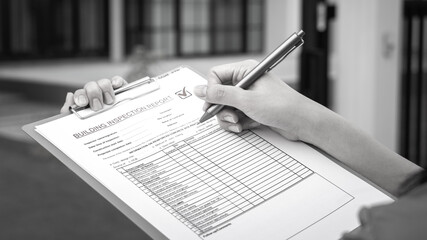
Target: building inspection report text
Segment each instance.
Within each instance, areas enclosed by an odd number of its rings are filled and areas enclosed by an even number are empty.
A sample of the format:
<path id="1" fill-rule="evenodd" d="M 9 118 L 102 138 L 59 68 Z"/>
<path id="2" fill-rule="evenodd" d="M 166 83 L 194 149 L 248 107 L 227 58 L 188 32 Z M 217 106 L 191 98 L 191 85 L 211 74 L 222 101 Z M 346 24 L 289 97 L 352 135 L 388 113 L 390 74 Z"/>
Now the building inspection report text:
<path id="1" fill-rule="evenodd" d="M 266 127 L 234 133 L 221 130 L 214 118 L 199 125 L 198 120 L 202 114 L 203 101 L 194 96 L 192 91 L 194 86 L 206 83 L 205 79 L 190 69 L 181 67 L 155 78 L 158 89 L 117 105 L 108 110 L 83 120 L 72 114 L 35 127 L 37 131 L 104 186 L 169 239 L 338 239 L 343 232 L 352 230 L 358 226 L 357 212 L 363 206 L 391 201 L 391 198 L 302 142 L 290 142 Z M 129 91 L 138 92 L 149 86 L 142 86 Z"/>

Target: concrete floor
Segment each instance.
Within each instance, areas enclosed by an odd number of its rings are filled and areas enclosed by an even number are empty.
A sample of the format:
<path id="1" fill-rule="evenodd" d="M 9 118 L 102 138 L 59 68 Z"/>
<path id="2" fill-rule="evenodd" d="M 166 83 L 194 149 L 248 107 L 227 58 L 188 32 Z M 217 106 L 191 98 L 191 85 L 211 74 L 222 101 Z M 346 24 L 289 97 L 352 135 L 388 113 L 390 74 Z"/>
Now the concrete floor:
<path id="1" fill-rule="evenodd" d="M 0 138 L 0 187 L 1 191 L 0 202 L 0 239 L 31 239 L 35 240 L 60 239 L 124 239 L 142 239 L 151 239 L 115 208 L 49 153 L 34 143 L 28 143 L 16 142 Z"/>

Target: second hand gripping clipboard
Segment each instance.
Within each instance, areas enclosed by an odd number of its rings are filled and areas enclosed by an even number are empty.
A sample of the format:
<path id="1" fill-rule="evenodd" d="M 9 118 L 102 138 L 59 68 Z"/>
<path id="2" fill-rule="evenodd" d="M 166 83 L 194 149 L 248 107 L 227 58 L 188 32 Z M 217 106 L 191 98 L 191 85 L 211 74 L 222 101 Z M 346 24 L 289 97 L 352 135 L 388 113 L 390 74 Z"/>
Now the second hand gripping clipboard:
<path id="1" fill-rule="evenodd" d="M 114 92 L 116 96 L 116 100 L 113 104 L 109 105 L 105 105 L 101 110 L 95 112 L 88 107 L 89 106 L 81 107 L 72 106 L 68 109 L 79 118 L 82 119 L 86 119 L 90 117 L 106 111 L 123 102 L 131 100 L 150 93 L 159 89 L 160 87 L 157 81 L 153 78 L 147 77 L 140 79 L 135 81 L 123 87 L 116 89 Z"/>

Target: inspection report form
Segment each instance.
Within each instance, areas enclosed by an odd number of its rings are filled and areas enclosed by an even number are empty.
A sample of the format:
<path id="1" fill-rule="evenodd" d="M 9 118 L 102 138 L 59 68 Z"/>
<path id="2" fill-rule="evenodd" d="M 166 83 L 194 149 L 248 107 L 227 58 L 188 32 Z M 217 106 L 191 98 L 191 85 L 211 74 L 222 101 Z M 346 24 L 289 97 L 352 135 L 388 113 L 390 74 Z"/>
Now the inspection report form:
<path id="1" fill-rule="evenodd" d="M 198 120 L 202 114 L 203 101 L 193 95 L 193 86 L 207 83 L 205 79 L 190 69 L 182 67 L 154 78 L 159 87 L 148 93 L 117 105 L 108 110 L 83 120 L 73 114 L 36 126 L 36 131 L 52 143 L 166 237 L 172 239 L 338 239 L 343 232 L 352 230 L 358 226 L 357 213 L 362 206 L 388 202 L 393 200 L 376 188 L 348 171 L 317 151 L 303 143 L 289 141 L 266 127 L 246 131 L 236 134 L 220 129 L 215 118 L 199 125 Z M 129 91 L 145 91 L 146 85 Z"/>

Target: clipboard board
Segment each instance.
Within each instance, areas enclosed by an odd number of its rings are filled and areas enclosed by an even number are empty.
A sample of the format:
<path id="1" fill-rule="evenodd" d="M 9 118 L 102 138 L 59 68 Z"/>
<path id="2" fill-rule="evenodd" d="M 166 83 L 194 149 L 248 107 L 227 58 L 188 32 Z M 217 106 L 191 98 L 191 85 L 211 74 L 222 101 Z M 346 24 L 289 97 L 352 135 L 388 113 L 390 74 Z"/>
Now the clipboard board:
<path id="1" fill-rule="evenodd" d="M 85 111 L 84 107 L 79 109 L 70 109 L 70 112 L 56 115 L 49 118 L 32 123 L 23 126 L 22 129 L 25 132 L 39 144 L 47 150 L 73 172 L 109 202 L 126 216 L 144 232 L 149 235 L 153 239 L 169 239 L 164 235 L 145 219 L 141 215 L 137 213 L 117 196 L 113 193 L 70 158 L 53 144 L 36 131 L 36 126 L 58 119 L 71 114 L 75 114 L 82 120 L 94 115 L 90 114 L 79 115 L 78 111 Z M 138 84 L 139 80 L 132 83 L 130 83 L 128 87 L 120 90 L 120 92 L 131 90 L 144 85 Z M 143 94 L 133 95 L 130 98 L 120 101 L 120 103 L 148 93 L 154 91 L 154 86 L 147 89 L 149 90 L 143 92 Z M 142 81 L 147 81 L 147 77 L 140 80 Z M 116 104 L 112 105 L 110 108 L 115 106 L 119 104 L 117 101 Z M 107 111 L 109 108 L 101 111 L 102 112 Z M 151 79 L 149 82 L 153 82 Z"/>
<path id="2" fill-rule="evenodd" d="M 108 201 L 115 207 L 119 210 L 132 221 L 142 230 L 152 238 L 155 239 L 168 239 L 159 231 L 140 215 L 138 214 L 131 208 L 102 184 L 98 181 L 66 155 L 50 142 L 34 130 L 36 126 L 62 117 L 72 113 L 67 113 L 54 116 L 40 121 L 25 125 L 22 128 L 26 133 L 58 159 L 67 167 Z"/>
<path id="3" fill-rule="evenodd" d="M 154 239 L 168 239 L 162 232 L 155 227 L 147 220 L 128 205 L 99 181 L 69 157 L 51 142 L 36 131 L 36 127 L 38 126 L 75 113 L 83 122 L 86 117 L 91 117 L 84 115 L 78 115 L 74 112 L 70 113 L 61 114 L 23 126 L 23 130 L 31 137 L 58 159 L 71 170 L 77 174 L 81 178 L 89 185 L 93 188 L 132 221 L 142 230 L 147 234 Z M 368 180 L 347 167 L 327 154 L 318 149 L 313 148 L 322 154 L 331 161 L 336 163 L 346 170 L 374 187 L 389 196 L 386 192 Z M 149 87 L 146 91 L 142 91 L 143 94 L 155 91 L 155 87 Z M 130 98 L 141 96 L 141 93 L 134 95 Z M 79 114 L 80 114 L 80 111 L 85 111 L 86 109 L 75 110 Z M 139 87 L 132 87 L 128 90 L 136 89 Z M 144 78 L 143 81 L 148 80 Z M 126 101 L 124 100 L 120 102 Z"/>

